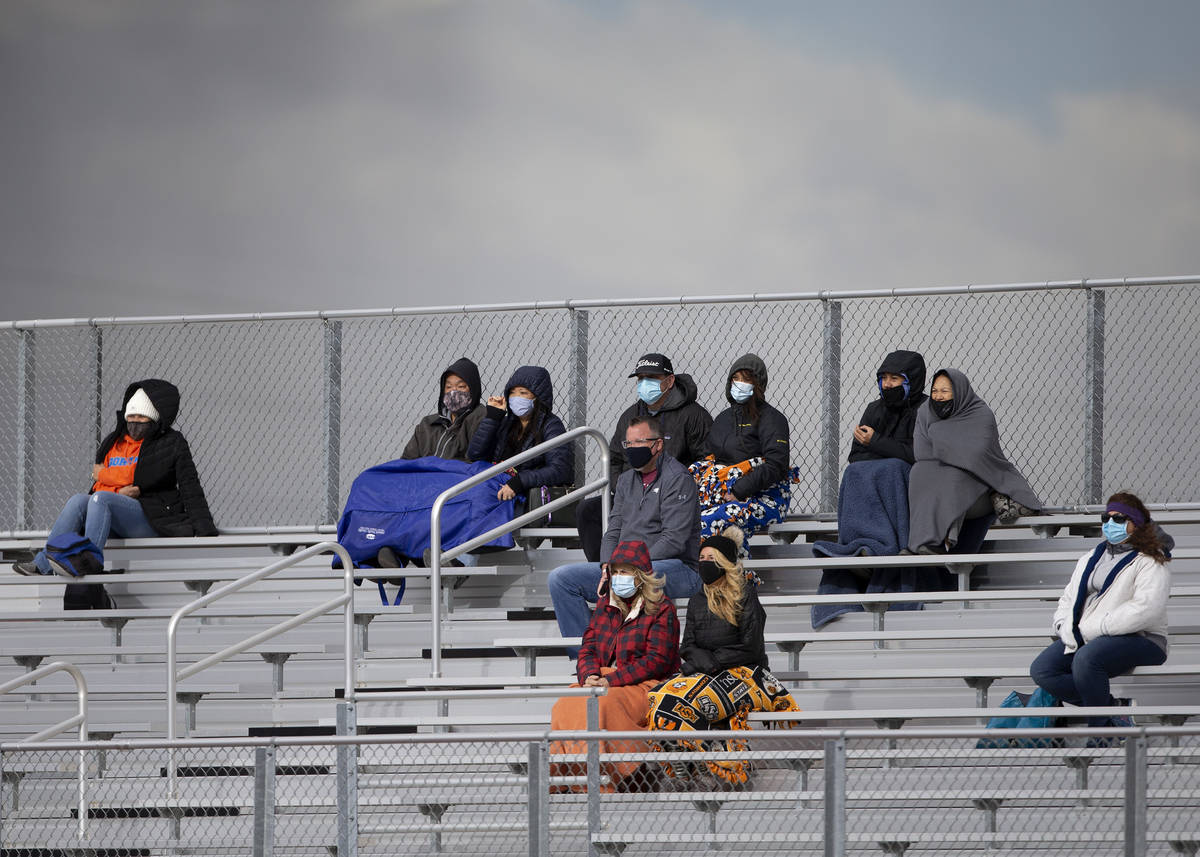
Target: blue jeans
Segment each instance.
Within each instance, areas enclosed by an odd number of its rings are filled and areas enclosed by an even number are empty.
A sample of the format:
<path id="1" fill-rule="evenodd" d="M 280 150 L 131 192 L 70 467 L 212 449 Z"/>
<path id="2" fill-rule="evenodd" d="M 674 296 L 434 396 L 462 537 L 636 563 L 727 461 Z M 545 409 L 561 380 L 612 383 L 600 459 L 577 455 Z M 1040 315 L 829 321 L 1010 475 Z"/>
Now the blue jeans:
<path id="1" fill-rule="evenodd" d="M 551 572 L 548 579 L 549 590 L 561 635 L 565 637 L 581 637 L 590 622 L 591 614 L 588 604 L 597 602 L 596 590 L 602 575 L 600 563 L 582 562 L 558 567 Z M 665 593 L 668 598 L 689 598 L 700 590 L 702 584 L 698 574 L 680 559 L 653 560 L 653 571 L 666 577 Z M 577 656 L 578 647 L 568 647 L 568 655 L 573 658 Z"/>
<path id="2" fill-rule="evenodd" d="M 92 494 L 76 494 L 68 500 L 51 529 L 50 538 L 69 533 L 82 534 L 102 550 L 110 534 L 124 538 L 144 538 L 156 536 L 156 532 L 147 520 L 138 500 L 114 492 L 103 491 Z M 34 560 L 39 572 L 45 575 L 54 574 L 43 550 L 38 552 Z"/>
<path id="3" fill-rule="evenodd" d="M 1064 702 L 1087 707 L 1109 706 L 1115 704 L 1110 692 L 1110 678 L 1128 673 L 1138 666 L 1163 664 L 1167 655 L 1156 643 L 1140 634 L 1101 636 L 1090 641 L 1073 653 L 1066 654 L 1061 640 L 1053 641 L 1031 664 L 1030 675 L 1036 684 Z M 1088 719 L 1089 726 L 1110 726 L 1110 718 L 1101 717 Z"/>

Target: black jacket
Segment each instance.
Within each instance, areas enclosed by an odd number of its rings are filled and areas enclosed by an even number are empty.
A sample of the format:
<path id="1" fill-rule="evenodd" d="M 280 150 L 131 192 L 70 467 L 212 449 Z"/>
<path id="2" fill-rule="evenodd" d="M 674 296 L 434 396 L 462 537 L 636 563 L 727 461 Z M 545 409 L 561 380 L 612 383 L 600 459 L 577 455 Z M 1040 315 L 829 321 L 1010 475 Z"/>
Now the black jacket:
<path id="1" fill-rule="evenodd" d="M 914 463 L 913 440 L 918 407 L 928 398 L 923 392 L 926 370 L 923 356 L 917 352 L 898 350 L 887 354 L 877 373 L 877 378 L 885 372 L 905 376 L 909 382 L 909 394 L 898 406 L 888 407 L 880 397 L 868 404 L 859 424 L 869 426 L 875 430 L 875 435 L 867 447 L 853 439 L 848 458 L 850 462 L 891 458 L 899 458 L 910 463 Z"/>
<path id="2" fill-rule="evenodd" d="M 440 376 L 437 387 L 436 412 L 421 419 L 400 458 L 409 459 L 433 456 L 451 460 L 468 461 L 468 447 L 475 432 L 485 417 L 486 407 L 480 404 L 482 386 L 477 366 L 470 359 L 463 357 L 450 364 Z M 467 382 L 471 396 L 470 409 L 453 420 L 444 411 L 442 400 L 446 376 L 455 374 Z"/>
<path id="3" fill-rule="evenodd" d="M 518 431 L 519 419 L 507 410 L 486 406 L 486 414 L 472 436 L 468 451 L 469 460 L 498 462 L 506 457 L 563 434 L 566 429 L 560 418 L 553 413 L 553 389 L 550 376 L 546 369 L 536 366 L 521 366 L 513 373 L 503 391 L 506 402 L 514 387 L 521 386 L 530 390 L 536 397 L 532 428 L 520 444 L 520 448 L 507 453 L 509 435 Z M 517 466 L 516 473 L 507 484 L 519 495 L 534 487 L 568 485 L 573 481 L 574 465 L 572 444 L 565 444 Z"/>
<path id="4" fill-rule="evenodd" d="M 178 414 L 180 398 L 178 389 L 172 383 L 158 379 L 146 379 L 129 385 L 124 394 L 121 407 L 117 414 L 117 427 L 99 444 L 94 462 L 101 465 L 111 447 L 126 434 L 125 407 L 138 388 L 143 388 L 160 416 L 154 432 L 141 443 L 132 483 L 141 491 L 138 499 L 149 523 L 160 536 L 209 536 L 218 535 L 187 442 L 182 434 L 170 427 Z"/>
<path id="5" fill-rule="evenodd" d="M 765 612 L 759 600 L 756 585 L 746 582 L 740 624 L 736 627 L 710 611 L 707 598 L 702 590 L 689 599 L 684 630 L 680 647 L 683 674 L 701 673 L 714 675 L 726 669 L 739 666 L 769 668 L 764 642 Z"/>
<path id="6" fill-rule="evenodd" d="M 731 406 L 717 415 L 708 434 L 708 450 L 719 464 L 734 464 L 760 455 L 766 461 L 737 480 L 731 489 L 736 498 L 743 501 L 781 481 L 787 476 L 790 457 L 790 432 L 787 418 L 779 411 L 761 399 L 757 403 L 758 417 L 751 423 L 747 405 L 735 403 L 729 391 L 733 377 L 738 371 L 745 370 L 754 374 L 765 391 L 767 383 L 767 369 L 762 360 L 753 354 L 746 354 L 734 361 L 726 378 L 725 395 Z"/>
<path id="7" fill-rule="evenodd" d="M 665 396 L 657 416 L 661 423 L 663 432 L 668 438 L 665 442 L 665 452 L 686 466 L 706 456 L 707 440 L 712 421 L 710 413 L 696 401 L 698 388 L 689 374 L 676 374 L 674 386 Z M 622 413 L 610 442 L 610 487 L 615 487 L 617 477 L 628 468 L 622 445 L 628 425 L 633 416 L 650 416 L 650 409 L 639 399 Z"/>

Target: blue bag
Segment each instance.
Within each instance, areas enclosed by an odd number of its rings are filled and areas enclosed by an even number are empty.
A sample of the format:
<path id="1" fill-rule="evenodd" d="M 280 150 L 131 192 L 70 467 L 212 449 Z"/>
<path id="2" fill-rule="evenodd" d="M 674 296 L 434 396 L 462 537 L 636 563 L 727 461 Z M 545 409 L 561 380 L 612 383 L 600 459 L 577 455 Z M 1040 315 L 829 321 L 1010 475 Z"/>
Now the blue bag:
<path id="1" fill-rule="evenodd" d="M 103 573 L 103 555 L 100 549 L 84 536 L 74 533 L 67 533 L 49 538 L 45 550 L 46 558 L 53 564 L 65 569 L 73 576 Z"/>
<path id="2" fill-rule="evenodd" d="M 1030 694 L 1012 690 L 999 707 L 1017 709 L 1058 707 L 1062 703 L 1042 688 L 1038 688 Z M 1019 715 L 1010 717 L 992 717 L 987 724 L 987 729 L 1028 729 L 1053 728 L 1057 723 L 1057 719 L 1049 716 L 1028 716 Z M 991 749 L 1017 747 L 1022 748 L 1031 748 L 1061 746 L 1061 739 L 1039 738 L 983 738 L 978 741 L 976 747 L 980 749 Z"/>

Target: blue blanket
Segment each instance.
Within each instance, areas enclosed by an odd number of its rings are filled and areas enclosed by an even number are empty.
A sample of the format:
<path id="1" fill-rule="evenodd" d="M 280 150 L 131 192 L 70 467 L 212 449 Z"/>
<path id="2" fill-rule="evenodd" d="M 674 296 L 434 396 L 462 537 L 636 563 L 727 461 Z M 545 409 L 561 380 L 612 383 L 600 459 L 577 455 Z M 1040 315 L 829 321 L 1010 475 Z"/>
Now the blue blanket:
<path id="1" fill-rule="evenodd" d="M 419 558 L 431 543 L 431 511 L 434 501 L 442 492 L 467 478 L 492 466 L 489 462 L 469 463 L 430 456 L 411 460 L 399 459 L 372 467 L 359 474 L 352 485 L 337 531 L 337 540 L 349 553 L 356 567 L 372 567 L 379 550 L 386 545 L 402 556 Z M 495 495 L 508 479 L 501 474 L 455 497 L 444 506 L 441 519 L 441 543 L 443 550 L 456 546 L 513 519 L 513 501 L 499 501 Z M 503 548 L 513 547 L 512 535 L 504 535 L 486 544 Z"/>
<path id="2" fill-rule="evenodd" d="M 814 555 L 837 556 L 869 556 L 896 555 L 908 542 L 908 474 L 911 466 L 900 458 L 851 462 L 845 469 L 839 493 L 837 542 L 815 541 L 812 548 Z"/>

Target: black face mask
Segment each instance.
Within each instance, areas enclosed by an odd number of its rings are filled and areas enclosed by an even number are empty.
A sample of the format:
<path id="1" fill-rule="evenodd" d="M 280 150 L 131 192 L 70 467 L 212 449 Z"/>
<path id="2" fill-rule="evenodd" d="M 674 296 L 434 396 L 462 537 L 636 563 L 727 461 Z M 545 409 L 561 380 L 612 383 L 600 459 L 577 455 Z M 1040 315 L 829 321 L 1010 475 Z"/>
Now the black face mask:
<path id="1" fill-rule="evenodd" d="M 953 399 L 942 401 L 931 400 L 930 401 L 932 412 L 941 419 L 945 419 L 949 417 L 953 411 L 954 403 Z"/>
<path id="2" fill-rule="evenodd" d="M 894 387 L 881 389 L 881 397 L 885 405 L 890 408 L 896 407 L 903 403 L 906 397 L 903 386 L 898 386 Z"/>
<path id="3" fill-rule="evenodd" d="M 632 468 L 639 470 L 647 465 L 653 457 L 653 444 L 649 447 L 643 446 L 631 446 L 625 450 L 626 457 Z"/>
<path id="4" fill-rule="evenodd" d="M 126 422 L 126 431 L 129 437 L 136 441 L 143 440 L 150 436 L 157 425 L 152 421 L 143 423 L 139 422 Z"/>
<path id="5" fill-rule="evenodd" d="M 713 584 L 725 574 L 725 570 L 714 561 L 700 560 L 698 567 L 699 574 L 704 584 L 709 585 Z"/>

